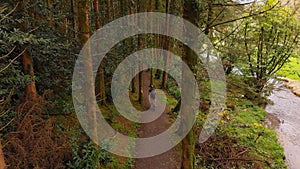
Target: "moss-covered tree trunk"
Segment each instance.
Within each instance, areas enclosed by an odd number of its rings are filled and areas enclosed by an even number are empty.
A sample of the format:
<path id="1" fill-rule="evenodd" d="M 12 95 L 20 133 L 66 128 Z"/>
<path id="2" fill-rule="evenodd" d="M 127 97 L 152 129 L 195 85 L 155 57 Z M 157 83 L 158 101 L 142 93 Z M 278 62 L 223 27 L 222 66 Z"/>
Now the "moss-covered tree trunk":
<path id="1" fill-rule="evenodd" d="M 182 141 L 182 164 L 181 169 L 194 169 L 195 158 L 194 154 L 195 148 L 195 140 L 196 140 L 194 128 L 192 128 L 190 132 L 187 135 Z M 191 69 L 195 64 L 196 60 L 192 51 L 192 50 L 187 47 L 184 47 L 184 51 L 183 60 L 190 68 Z M 190 85 L 188 81 L 183 79 L 188 76 L 186 70 L 183 70 L 182 75 L 182 80 L 183 78 L 182 85 L 182 98 L 191 96 L 194 94 L 192 93 L 188 93 L 191 92 L 189 89 Z M 185 114 L 185 116 L 193 115 L 194 112 L 188 112 L 189 108 L 190 107 L 191 107 L 190 103 L 185 103 L 182 107 L 181 112 L 182 110 L 182 114 Z M 190 124 L 194 122 L 188 120 L 191 120 L 189 119 L 184 119 L 184 115 L 183 118 L 183 125 L 180 126 L 184 128 L 185 128 L 185 123 L 186 123 Z"/>
<path id="2" fill-rule="evenodd" d="M 182 162 L 181 169 L 194 169 L 195 159 L 194 150 L 195 152 L 195 140 L 196 140 L 194 128 L 191 129 L 191 130 L 183 140 L 182 143 Z M 184 5 L 183 18 L 195 24 L 195 22 L 197 18 L 197 13 L 195 9 L 196 5 L 195 7 L 194 1 L 184 1 Z M 197 62 L 197 58 L 189 47 L 186 46 L 182 49 L 184 49 L 183 54 L 183 60 L 189 67 L 192 71 L 194 71 L 193 69 Z M 182 95 L 184 95 L 188 97 L 192 95 L 191 90 L 187 89 L 189 88 L 191 84 L 189 84 L 188 80 L 184 80 L 184 77 L 185 79 L 187 73 L 183 69 L 182 76 Z M 182 113 L 192 115 L 190 114 L 194 112 L 187 112 L 188 107 L 191 107 L 190 103 L 186 103 L 182 105 Z M 183 119 L 184 123 L 193 123 L 187 120 L 191 120 L 189 119 Z M 184 99 L 184 96 L 182 96 L 182 99 Z M 183 123 L 182 127 L 185 127 Z"/>

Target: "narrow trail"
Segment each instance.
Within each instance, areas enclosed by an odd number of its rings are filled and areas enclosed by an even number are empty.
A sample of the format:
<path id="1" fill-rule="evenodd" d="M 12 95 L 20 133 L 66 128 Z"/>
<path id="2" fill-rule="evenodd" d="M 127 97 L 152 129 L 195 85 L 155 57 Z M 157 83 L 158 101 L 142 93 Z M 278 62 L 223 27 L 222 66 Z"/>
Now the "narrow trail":
<path id="1" fill-rule="evenodd" d="M 179 169 L 180 167 L 180 162 L 181 158 L 180 149 L 178 145 L 170 150 L 162 154 L 155 156 L 147 158 L 145 158 L 135 159 L 135 169 Z M 171 110 L 170 106 L 167 105 L 165 110 L 160 117 L 153 121 L 149 123 L 145 123 L 141 124 L 141 126 L 138 132 L 139 137 L 145 138 L 157 135 L 163 132 L 168 129 L 171 125 L 168 114 L 167 113 Z M 144 89 L 143 92 L 145 93 L 144 98 L 145 96 L 144 100 L 148 100 L 146 101 L 146 106 L 149 106 L 149 101 L 148 99 L 150 82 L 150 74 L 146 73 L 143 80 Z M 136 149 L 140 149 L 142 145 L 141 145 L 136 144 Z"/>

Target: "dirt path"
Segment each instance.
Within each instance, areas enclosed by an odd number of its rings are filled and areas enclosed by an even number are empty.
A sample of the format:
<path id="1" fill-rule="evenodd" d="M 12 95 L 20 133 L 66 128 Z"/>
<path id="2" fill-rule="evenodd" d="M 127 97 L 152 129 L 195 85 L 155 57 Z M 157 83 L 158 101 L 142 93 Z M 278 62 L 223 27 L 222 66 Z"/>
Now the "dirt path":
<path id="1" fill-rule="evenodd" d="M 137 159 L 135 161 L 135 169 L 179 169 L 180 167 L 180 158 L 181 160 L 180 150 L 179 146 L 177 146 L 172 149 L 162 154 L 155 156 L 147 158 Z M 143 123 L 139 131 L 139 137 L 143 137 L 143 138 L 157 135 L 163 132 L 171 126 L 167 112 L 171 111 L 169 106 L 167 106 L 165 110 L 161 116 L 157 119 L 152 122 L 148 123 Z M 147 93 L 145 97 L 146 101 L 148 99 L 150 80 L 150 74 L 146 73 L 143 80 L 144 84 L 144 93 Z M 136 147 L 137 149 L 141 148 L 142 145 L 137 144 Z M 149 102 L 146 103 L 149 104 Z"/>

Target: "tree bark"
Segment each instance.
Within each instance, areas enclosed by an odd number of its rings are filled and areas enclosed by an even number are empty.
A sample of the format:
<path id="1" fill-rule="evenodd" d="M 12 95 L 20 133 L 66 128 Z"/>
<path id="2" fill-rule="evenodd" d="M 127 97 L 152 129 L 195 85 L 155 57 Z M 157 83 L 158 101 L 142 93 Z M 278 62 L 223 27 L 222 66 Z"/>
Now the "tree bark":
<path id="1" fill-rule="evenodd" d="M 183 140 L 182 143 L 182 162 L 181 169 L 194 169 L 195 159 L 194 150 L 195 152 L 195 139 L 196 141 L 194 130 L 194 126 L 191 130 Z M 196 10 L 195 12 L 193 1 L 185 1 L 184 6 L 183 18 L 190 21 L 195 24 L 195 16 Z M 184 49 L 183 57 L 183 61 L 188 65 L 190 69 L 194 72 L 194 70 L 193 69 L 195 65 L 197 60 L 192 51 L 189 47 L 185 46 Z M 186 76 L 186 70 L 183 70 L 182 75 L 183 82 L 182 83 L 182 95 L 188 96 L 187 97 L 192 95 L 192 93 L 187 93 L 192 91 L 188 89 L 190 85 L 187 81 L 189 80 L 183 80 Z M 184 114 L 193 113 L 187 111 L 188 107 L 190 107 L 189 103 L 187 103 L 182 105 L 182 113 Z M 184 124 L 188 119 L 183 119 L 183 120 Z M 182 96 L 183 98 L 184 100 L 184 96 Z M 183 123 L 183 127 L 185 127 Z"/>
<path id="2" fill-rule="evenodd" d="M 97 77 L 99 81 L 98 88 L 98 95 L 100 100 L 100 104 L 106 104 L 106 98 L 105 87 L 105 83 L 104 70 L 103 65 L 104 64 L 100 63 L 97 74 Z M 95 17 L 95 26 L 96 30 L 100 29 L 100 25 L 99 10 L 99 2 L 98 0 L 94 0 L 93 3 L 94 11 L 96 16 Z"/>
<path id="3" fill-rule="evenodd" d="M 51 0 L 46 0 L 47 7 L 49 11 L 49 16 L 48 14 L 49 20 L 49 24 L 50 26 L 54 26 L 53 17 L 53 15 L 51 9 Z"/>
<path id="4" fill-rule="evenodd" d="M 167 54 L 167 55 L 165 59 L 165 64 L 164 62 L 165 69 L 166 70 L 169 64 L 169 60 L 170 45 L 170 41 L 169 37 L 165 36 L 165 50 L 169 51 Z M 162 85 L 163 88 L 167 88 L 168 73 L 165 71 L 163 72 Z M 166 17 L 166 26 L 167 24 L 166 30 L 167 35 L 169 32 L 170 27 L 169 26 L 169 19 L 170 18 Z M 166 0 L 166 8 L 165 10 L 167 15 L 169 12 L 169 3 L 170 5 L 169 1 L 171 0 Z"/>
<path id="5" fill-rule="evenodd" d="M 182 141 L 182 164 L 181 169 L 194 169 L 195 159 L 194 153 L 195 149 L 195 142 L 196 136 L 195 138 L 194 126 L 189 133 L 187 135 Z M 185 46 L 184 49 L 183 61 L 192 69 L 192 68 L 195 64 L 193 57 L 192 58 L 193 54 L 192 50 Z M 182 95 L 188 96 L 187 97 L 192 95 L 192 93 L 187 93 L 192 90 L 189 90 L 190 84 L 183 79 L 185 78 L 187 73 L 183 69 L 182 76 L 182 80 L 183 78 L 182 85 Z M 182 114 L 188 114 L 193 112 L 188 112 L 189 108 L 187 108 L 192 106 L 187 103 L 182 105 Z M 192 123 L 187 120 L 189 119 L 183 119 L 183 123 L 188 123 Z M 184 124 L 180 126 L 185 128 L 185 124 Z M 186 115 L 183 117 L 187 116 L 189 115 Z"/>
<path id="6" fill-rule="evenodd" d="M 144 107 L 144 101 L 143 82 L 144 71 L 142 71 L 143 67 L 144 66 L 140 64 L 139 67 L 139 72 L 138 76 L 139 80 L 138 86 L 139 84 L 138 91 L 138 97 L 139 95 L 138 99 L 140 104 Z M 142 48 L 143 40 L 141 35 L 138 35 L 138 50 L 141 50 Z M 142 0 L 138 0 L 137 6 L 138 5 L 137 10 L 138 14 L 140 11 L 141 13 L 143 9 Z M 139 19 L 138 22 L 140 22 L 140 21 Z M 140 24 L 142 23 L 138 23 Z"/>
<path id="7" fill-rule="evenodd" d="M 26 47 L 22 47 L 22 51 L 23 49 L 24 51 L 22 55 L 23 68 L 24 72 L 25 75 L 29 75 L 31 79 L 29 83 L 27 84 L 26 85 L 24 95 L 24 101 L 35 100 L 38 96 L 34 79 L 34 75 L 33 62 L 31 57 Z M 23 0 L 21 4 L 21 9 L 24 16 L 26 16 L 27 12 L 28 11 L 26 7 L 27 5 L 27 1 Z M 26 19 L 25 19 L 21 27 L 22 31 L 26 32 L 28 28 L 28 23 Z"/>
<path id="8" fill-rule="evenodd" d="M 110 0 L 107 0 L 107 16 L 109 22 L 111 18 L 111 5 Z"/>
<path id="9" fill-rule="evenodd" d="M 30 75 L 31 79 L 31 81 L 27 84 L 26 84 L 24 96 L 25 96 L 25 101 L 34 100 L 37 98 L 38 94 L 37 95 L 36 85 L 34 79 L 34 74 L 33 63 L 32 59 L 27 50 L 28 49 L 24 49 L 26 50 L 22 55 L 23 62 L 24 74 L 26 75 Z"/>
<path id="10" fill-rule="evenodd" d="M 0 141 L 0 169 L 5 169 L 6 167 L 5 159 L 4 154 L 2 150 L 2 145 Z"/>
<path id="11" fill-rule="evenodd" d="M 94 138 L 98 138 L 97 127 L 97 113 L 96 109 L 97 105 L 95 99 L 91 96 L 95 96 L 95 88 L 94 84 L 92 57 L 90 52 L 90 56 L 87 56 L 84 60 L 84 71 L 86 79 L 85 78 L 86 82 L 84 87 L 83 85 L 85 96 L 85 107 L 88 117 L 87 117 L 90 123 L 91 121 L 91 126 L 89 126 L 89 128 L 92 132 L 90 133 L 94 134 Z M 78 3 L 78 10 L 79 32 L 79 38 L 82 45 L 83 46 L 88 40 L 90 36 L 89 12 L 88 0 L 79 0 Z M 97 140 L 93 140 L 96 141 L 97 143 Z"/>
<path id="12" fill-rule="evenodd" d="M 98 0 L 94 0 L 93 3 L 94 10 L 95 14 L 95 24 L 96 30 L 100 29 L 100 25 L 99 14 L 99 4 Z"/>
<path id="13" fill-rule="evenodd" d="M 72 11 L 73 15 L 73 23 L 72 21 L 73 26 L 74 38 L 77 38 L 78 36 L 78 14 L 77 1 L 75 0 L 71 0 Z"/>
<path id="14" fill-rule="evenodd" d="M 68 33 L 68 27 L 69 19 L 67 16 L 65 19 L 64 17 L 63 23 L 61 27 L 61 31 L 62 33 L 67 35 Z M 66 0 L 62 0 L 62 7 L 64 10 L 67 6 L 67 4 Z"/>
<path id="15" fill-rule="evenodd" d="M 137 87 L 138 81 L 138 76 L 137 76 L 133 78 L 131 82 L 131 92 L 134 93 L 137 91 L 138 91 L 138 85 Z M 129 15 L 130 15 L 134 14 L 135 8 L 134 10 L 134 5 L 131 0 L 126 0 L 126 3 L 129 7 Z M 133 51 L 134 47 L 133 44 L 135 44 L 134 39 L 132 38 L 128 45 L 131 47 L 131 51 Z M 134 66 L 132 66 L 133 68 L 131 69 L 132 73 L 132 75 L 136 75 L 135 74 L 137 70 L 135 70 Z M 134 19 L 130 22 L 132 22 L 133 25 L 135 21 Z"/>

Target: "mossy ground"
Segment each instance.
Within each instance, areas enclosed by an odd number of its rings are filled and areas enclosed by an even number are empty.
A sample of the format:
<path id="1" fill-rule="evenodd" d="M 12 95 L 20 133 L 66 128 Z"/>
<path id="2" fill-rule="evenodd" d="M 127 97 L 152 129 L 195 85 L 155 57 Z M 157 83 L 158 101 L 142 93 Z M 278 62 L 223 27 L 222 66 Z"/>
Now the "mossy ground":
<path id="1" fill-rule="evenodd" d="M 282 76 L 287 78 L 296 80 L 300 80 L 300 57 L 296 58 L 291 58 L 290 62 L 287 63 L 278 73 L 279 76 Z"/>
<path id="2" fill-rule="evenodd" d="M 285 162 L 285 157 L 283 149 L 281 145 L 279 144 L 277 136 L 275 132 L 265 127 L 264 122 L 267 114 L 264 110 L 259 107 L 254 105 L 250 102 L 246 100 L 236 99 L 237 106 L 235 111 L 228 113 L 228 117 L 230 120 L 227 124 L 225 123 L 222 125 L 224 126 L 223 130 L 229 135 L 233 137 L 238 138 L 238 143 L 247 147 L 250 148 L 249 154 L 262 162 L 264 168 L 281 169 L 287 168 Z"/>
<path id="3" fill-rule="evenodd" d="M 208 140 L 209 143 L 199 144 L 197 159 L 198 166 L 197 167 L 201 169 L 226 168 L 250 168 L 257 169 L 255 168 L 274 169 L 284 169 L 286 168 L 284 151 L 281 145 L 279 144 L 276 132 L 268 128 L 264 125 L 266 120 L 267 112 L 263 109 L 256 105 L 251 101 L 245 98 L 245 94 L 237 84 L 235 87 L 230 86 L 227 95 L 227 110 L 219 114 L 222 118 L 219 125 L 211 139 Z M 201 128 L 206 119 L 206 115 L 200 112 L 197 120 L 198 126 Z M 209 152 L 205 152 L 202 148 L 207 148 Z M 207 158 L 202 156 L 205 154 L 211 156 Z"/>

